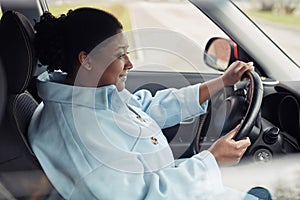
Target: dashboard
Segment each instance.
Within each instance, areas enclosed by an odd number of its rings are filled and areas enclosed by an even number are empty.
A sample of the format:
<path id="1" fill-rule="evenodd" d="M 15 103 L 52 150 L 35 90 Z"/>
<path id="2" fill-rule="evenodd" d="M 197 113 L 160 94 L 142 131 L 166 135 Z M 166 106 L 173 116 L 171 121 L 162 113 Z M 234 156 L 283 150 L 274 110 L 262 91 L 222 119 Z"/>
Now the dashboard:
<path id="1" fill-rule="evenodd" d="M 299 152 L 300 148 L 299 146 L 300 142 L 300 107 L 299 109 L 300 101 L 300 94 L 297 89 L 299 86 L 293 82 L 274 82 L 273 84 L 265 83 L 264 86 L 264 95 L 261 107 L 261 112 L 258 118 L 259 123 L 255 126 L 260 131 L 253 130 L 252 134 L 256 134 L 257 138 L 249 150 L 247 154 L 251 156 L 255 161 L 268 161 L 274 157 L 278 157 L 286 154 Z"/>

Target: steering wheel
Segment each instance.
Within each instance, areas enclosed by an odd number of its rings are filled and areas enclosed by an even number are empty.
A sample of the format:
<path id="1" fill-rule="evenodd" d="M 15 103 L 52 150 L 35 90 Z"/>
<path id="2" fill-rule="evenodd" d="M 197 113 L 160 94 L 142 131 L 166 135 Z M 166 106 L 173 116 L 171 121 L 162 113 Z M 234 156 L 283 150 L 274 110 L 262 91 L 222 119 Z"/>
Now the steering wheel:
<path id="1" fill-rule="evenodd" d="M 242 81 L 238 82 L 235 86 L 237 88 L 231 87 L 225 88 L 213 97 L 211 99 L 207 114 L 203 118 L 200 124 L 195 140 L 195 150 L 197 153 L 201 151 L 200 150 L 201 145 L 205 143 L 209 145 L 215 140 L 227 133 L 239 124 L 240 124 L 240 128 L 234 138 L 235 140 L 239 140 L 249 136 L 256 122 L 257 117 L 259 113 L 262 101 L 263 95 L 263 86 L 261 80 L 259 76 L 256 72 L 252 71 L 248 71 L 243 74 L 242 80 L 247 79 L 247 81 Z"/>

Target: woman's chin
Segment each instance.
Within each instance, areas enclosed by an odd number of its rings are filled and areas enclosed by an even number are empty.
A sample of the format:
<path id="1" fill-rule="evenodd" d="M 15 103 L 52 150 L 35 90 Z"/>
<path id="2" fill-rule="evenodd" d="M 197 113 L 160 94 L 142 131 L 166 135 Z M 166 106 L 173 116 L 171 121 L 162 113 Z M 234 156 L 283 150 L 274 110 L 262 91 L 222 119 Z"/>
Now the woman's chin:
<path id="1" fill-rule="evenodd" d="M 122 83 L 117 83 L 116 86 L 117 90 L 120 91 L 124 90 L 125 88 L 125 82 L 120 82 Z"/>

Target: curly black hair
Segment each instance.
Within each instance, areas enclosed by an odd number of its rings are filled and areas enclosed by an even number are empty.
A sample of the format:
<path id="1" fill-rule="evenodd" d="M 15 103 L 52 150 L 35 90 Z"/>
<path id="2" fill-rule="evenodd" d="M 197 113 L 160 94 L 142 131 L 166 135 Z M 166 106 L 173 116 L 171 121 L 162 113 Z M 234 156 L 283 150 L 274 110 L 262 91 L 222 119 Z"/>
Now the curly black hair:
<path id="1" fill-rule="evenodd" d="M 71 9 L 67 14 L 63 14 L 58 18 L 53 16 L 50 12 L 46 12 L 40 17 L 40 21 L 35 24 L 36 35 L 35 44 L 38 57 L 41 63 L 48 66 L 48 71 L 61 70 L 69 74 L 76 73 L 76 67 L 81 66 L 77 57 L 79 52 L 82 51 L 89 53 L 99 44 L 108 38 L 114 35 L 123 28 L 120 22 L 112 15 L 104 11 L 94 8 L 80 8 L 73 11 Z"/>

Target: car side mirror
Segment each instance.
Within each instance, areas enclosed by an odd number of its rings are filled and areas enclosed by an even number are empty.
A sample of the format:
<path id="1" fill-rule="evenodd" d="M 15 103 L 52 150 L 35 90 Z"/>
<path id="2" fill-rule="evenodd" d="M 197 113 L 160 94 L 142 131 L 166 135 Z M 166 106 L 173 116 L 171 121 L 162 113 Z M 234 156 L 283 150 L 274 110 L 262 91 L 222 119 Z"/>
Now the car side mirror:
<path id="1" fill-rule="evenodd" d="M 238 59 L 238 52 L 237 45 L 232 41 L 228 39 L 217 37 L 212 37 L 207 43 L 205 48 L 204 59 L 205 63 L 209 66 L 220 71 L 225 71 L 231 63 L 232 63 Z"/>

